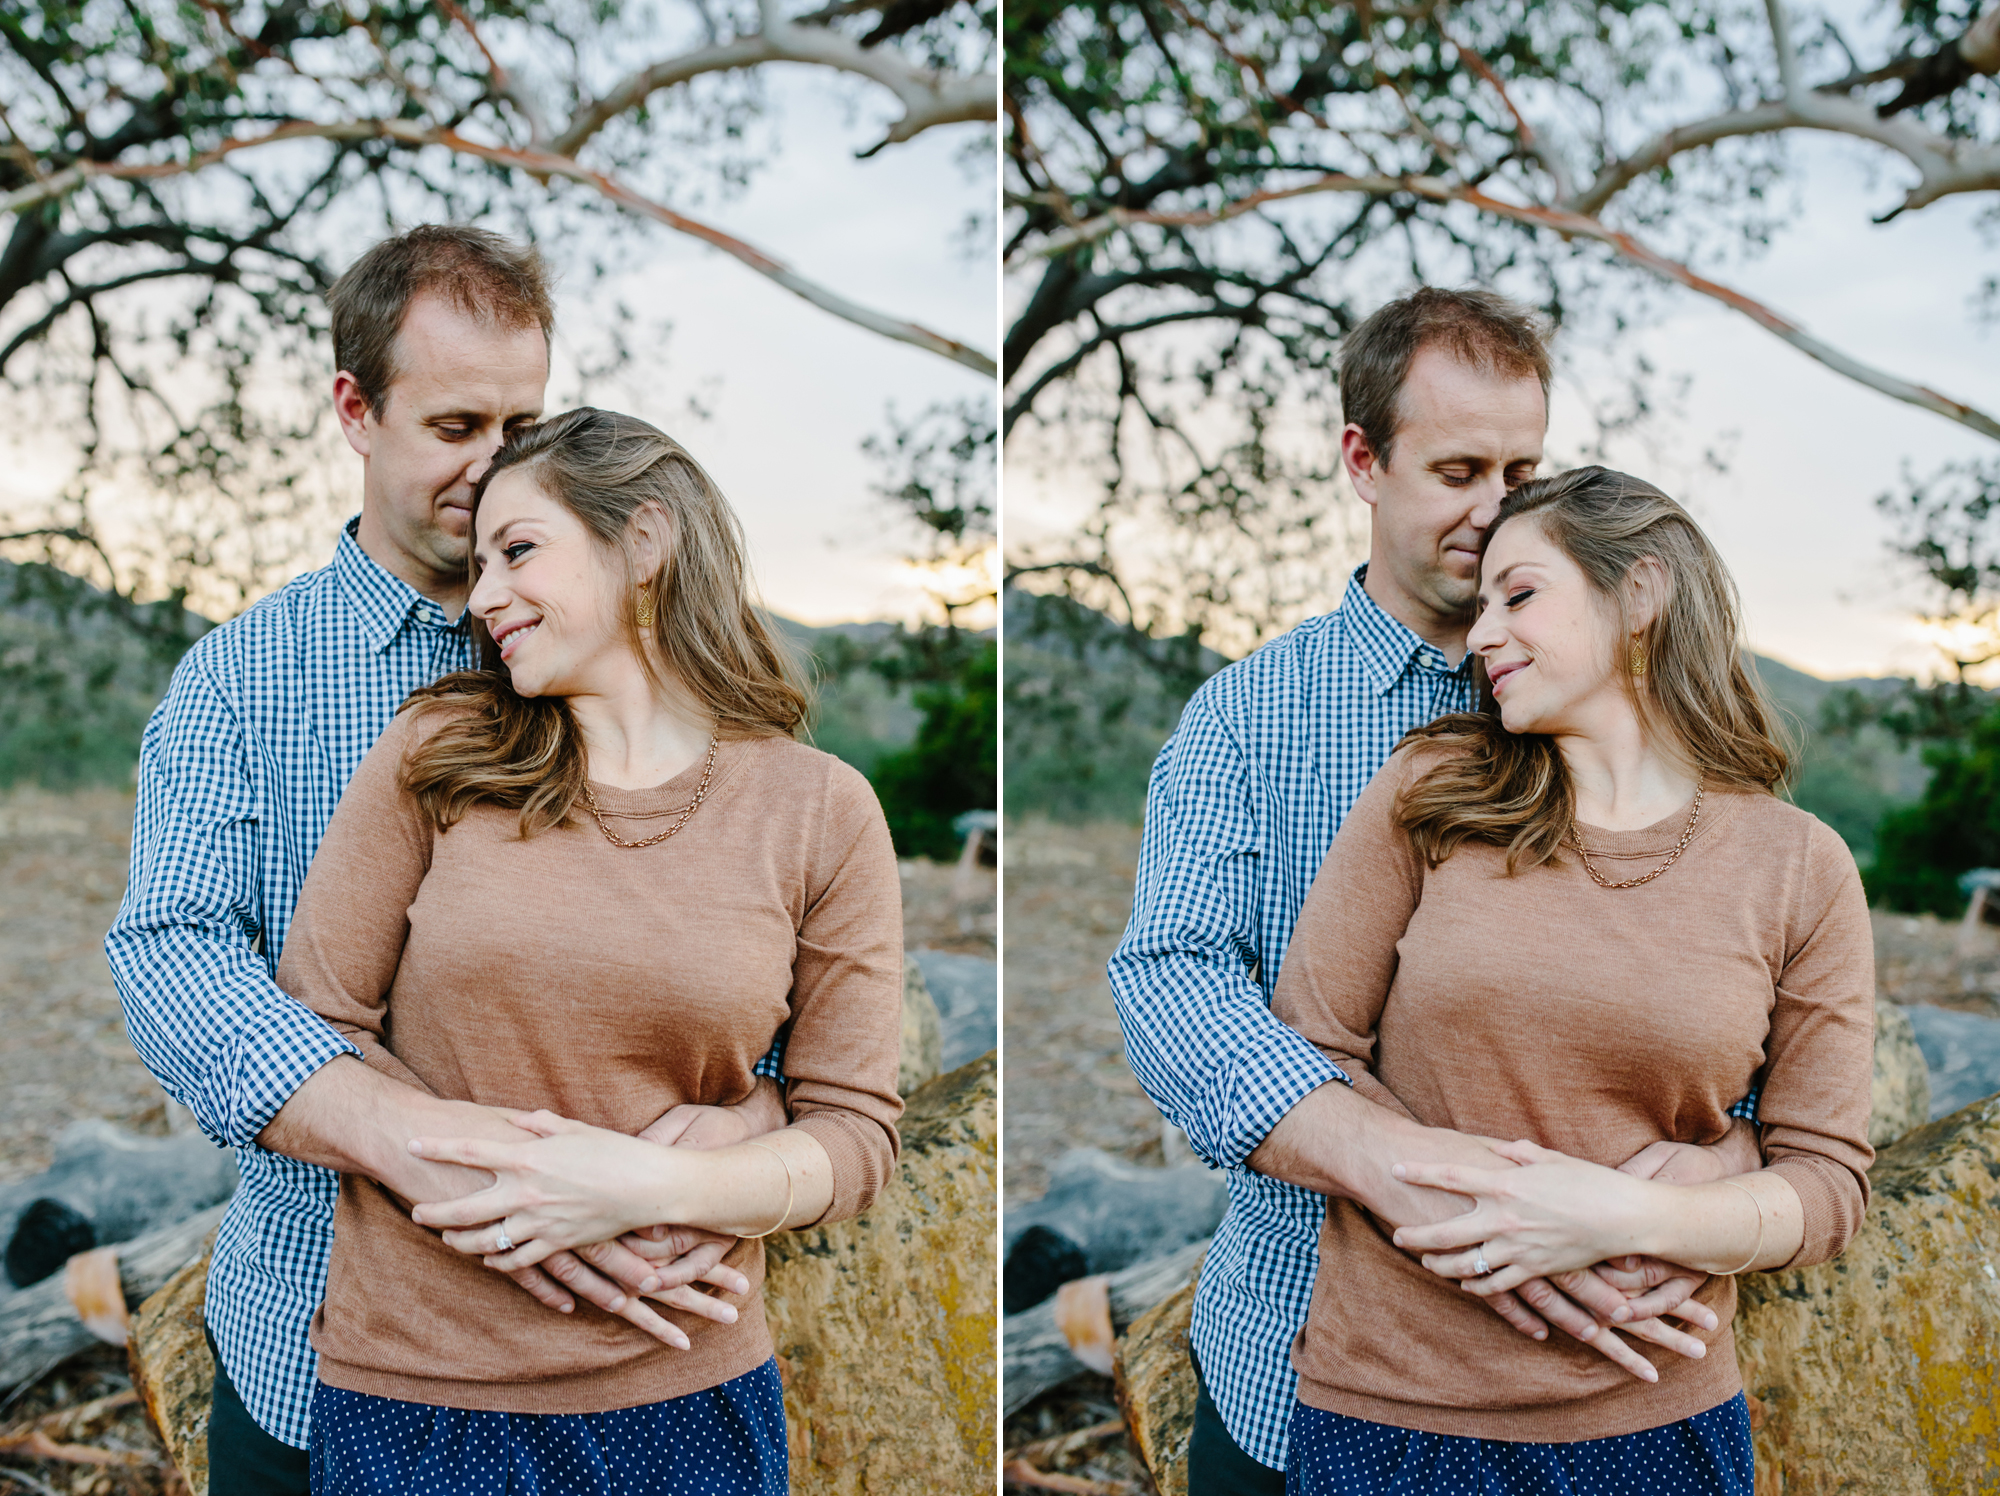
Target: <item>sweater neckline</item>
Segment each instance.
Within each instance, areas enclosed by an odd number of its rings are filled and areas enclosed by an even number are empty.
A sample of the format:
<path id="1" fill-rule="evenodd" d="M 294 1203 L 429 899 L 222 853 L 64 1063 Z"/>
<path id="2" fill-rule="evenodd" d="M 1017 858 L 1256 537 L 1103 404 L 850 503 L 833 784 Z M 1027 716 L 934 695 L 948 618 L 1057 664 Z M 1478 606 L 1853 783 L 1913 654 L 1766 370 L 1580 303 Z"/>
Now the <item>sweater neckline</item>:
<path id="1" fill-rule="evenodd" d="M 1693 805 L 1693 795 L 1666 816 L 1644 827 L 1627 830 L 1613 830 L 1578 821 L 1575 829 L 1584 849 L 1592 858 L 1635 859 L 1665 855 L 1678 843 Z M 1704 793 L 1702 812 L 1689 843 L 1698 842 L 1731 815 L 1740 796 L 1731 785 L 1709 785 Z"/>
<path id="2" fill-rule="evenodd" d="M 689 766 L 660 784 L 641 788 L 619 788 L 591 778 L 587 782 L 600 807 L 608 814 L 629 813 L 647 814 L 685 805 L 700 786 L 706 762 L 705 750 Z M 714 772 L 710 787 L 711 795 L 741 762 L 749 740 L 724 738 L 717 745 Z"/>

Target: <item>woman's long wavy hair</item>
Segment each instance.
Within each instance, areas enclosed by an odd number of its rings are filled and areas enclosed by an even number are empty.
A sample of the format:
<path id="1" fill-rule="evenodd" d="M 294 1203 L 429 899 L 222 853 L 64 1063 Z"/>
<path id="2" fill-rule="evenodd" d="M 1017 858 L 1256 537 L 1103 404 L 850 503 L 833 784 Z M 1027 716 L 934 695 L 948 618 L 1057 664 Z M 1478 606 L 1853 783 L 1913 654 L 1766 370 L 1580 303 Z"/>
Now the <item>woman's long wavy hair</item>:
<path id="1" fill-rule="evenodd" d="M 630 641 L 657 687 L 682 691 L 714 719 L 720 737 L 794 736 L 805 723 L 812 703 L 795 661 L 751 598 L 740 528 L 734 512 L 690 453 L 661 431 L 634 417 L 582 407 L 509 436 L 475 489 L 472 521 L 496 477 L 517 469 L 581 522 L 594 543 L 621 560 L 627 580 L 621 609 Z M 447 719 L 410 751 L 402 780 L 439 830 L 447 830 L 480 801 L 519 810 L 522 837 L 566 823 L 585 789 L 586 754 L 566 699 L 519 696 L 481 619 L 470 619 L 482 668 L 455 673 L 411 694 L 405 706 Z M 649 507 L 664 513 L 668 527 L 667 559 L 652 577 L 641 576 L 633 542 L 634 517 Z M 652 600 L 654 623 L 642 638 L 635 605 L 642 594 Z M 468 555 L 469 581 L 478 585 L 480 564 Z"/>
<path id="2" fill-rule="evenodd" d="M 1526 483 L 1509 493 L 1485 536 L 1481 555 L 1505 524 L 1528 521 L 1577 566 L 1618 617 L 1614 663 L 1650 740 L 1708 783 L 1774 793 L 1791 767 L 1775 713 L 1747 661 L 1741 634 L 1737 590 L 1721 559 L 1686 511 L 1658 488 L 1627 475 L 1594 465 Z M 1573 824 L 1575 797 L 1565 763 L 1553 737 L 1505 731 L 1481 661 L 1474 665 L 1482 709 L 1447 716 L 1407 734 L 1403 743 L 1430 742 L 1451 751 L 1401 796 L 1396 817 L 1429 865 L 1435 867 L 1467 840 L 1506 848 L 1508 873 L 1554 861 Z M 1664 570 L 1665 594 L 1651 622 L 1635 632 L 1628 608 L 1628 585 L 1637 567 L 1651 559 Z M 1645 650 L 1645 676 L 1631 676 L 1627 663 L 1628 640 Z"/>

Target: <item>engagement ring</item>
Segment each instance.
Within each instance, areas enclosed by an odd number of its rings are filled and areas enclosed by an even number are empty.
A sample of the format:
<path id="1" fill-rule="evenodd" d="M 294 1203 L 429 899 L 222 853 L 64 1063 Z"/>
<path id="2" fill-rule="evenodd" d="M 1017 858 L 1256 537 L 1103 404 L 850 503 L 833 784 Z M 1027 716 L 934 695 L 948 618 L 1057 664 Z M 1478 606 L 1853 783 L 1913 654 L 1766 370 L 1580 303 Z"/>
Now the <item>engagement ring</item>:
<path id="1" fill-rule="evenodd" d="M 499 1228 L 499 1232 L 495 1250 L 500 1254 L 509 1253 L 514 1250 L 514 1246 L 503 1223 Z"/>
<path id="2" fill-rule="evenodd" d="M 1475 1275 L 1483 1277 L 1489 1275 L 1491 1270 L 1486 1261 L 1483 1250 L 1483 1243 L 1475 1251 L 1474 1263 Z"/>

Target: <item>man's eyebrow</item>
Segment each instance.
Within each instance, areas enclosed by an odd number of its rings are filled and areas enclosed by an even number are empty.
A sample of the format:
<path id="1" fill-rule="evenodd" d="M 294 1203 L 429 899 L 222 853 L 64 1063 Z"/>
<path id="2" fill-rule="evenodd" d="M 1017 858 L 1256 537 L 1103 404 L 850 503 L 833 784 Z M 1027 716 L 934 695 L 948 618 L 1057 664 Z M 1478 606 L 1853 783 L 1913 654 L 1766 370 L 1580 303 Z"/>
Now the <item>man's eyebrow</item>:
<path id="1" fill-rule="evenodd" d="M 487 418 L 483 412 L 466 410 L 430 414 L 423 418 L 424 424 L 431 425 L 450 423 L 478 425 L 483 424 Z"/>

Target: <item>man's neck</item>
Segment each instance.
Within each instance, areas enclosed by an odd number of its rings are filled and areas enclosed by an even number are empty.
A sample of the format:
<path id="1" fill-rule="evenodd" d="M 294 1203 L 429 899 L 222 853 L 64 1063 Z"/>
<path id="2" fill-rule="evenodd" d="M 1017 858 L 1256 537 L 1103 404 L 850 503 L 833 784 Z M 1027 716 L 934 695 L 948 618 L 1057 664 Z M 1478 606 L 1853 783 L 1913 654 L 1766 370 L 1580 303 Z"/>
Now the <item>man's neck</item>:
<path id="1" fill-rule="evenodd" d="M 1396 586 L 1389 571 L 1371 558 L 1363 582 L 1364 591 L 1383 611 L 1441 652 L 1452 667 L 1461 664 L 1466 654 L 1470 617 L 1462 614 L 1443 617 Z"/>
<path id="2" fill-rule="evenodd" d="M 449 576 L 441 574 L 394 544 L 379 524 L 372 523 L 369 511 L 365 505 L 354 535 L 362 552 L 383 569 L 404 582 L 421 595 L 437 603 L 449 620 L 456 622 L 465 609 L 470 589 L 462 571 Z"/>

